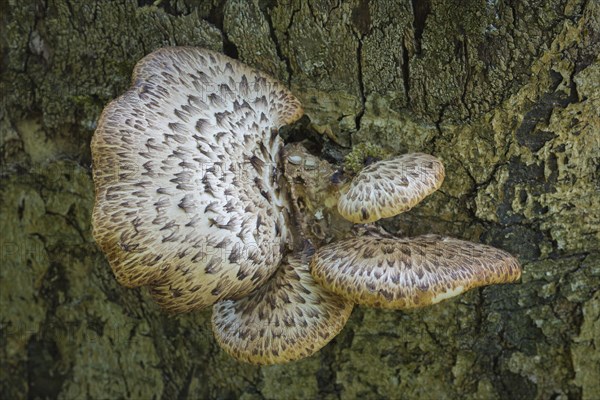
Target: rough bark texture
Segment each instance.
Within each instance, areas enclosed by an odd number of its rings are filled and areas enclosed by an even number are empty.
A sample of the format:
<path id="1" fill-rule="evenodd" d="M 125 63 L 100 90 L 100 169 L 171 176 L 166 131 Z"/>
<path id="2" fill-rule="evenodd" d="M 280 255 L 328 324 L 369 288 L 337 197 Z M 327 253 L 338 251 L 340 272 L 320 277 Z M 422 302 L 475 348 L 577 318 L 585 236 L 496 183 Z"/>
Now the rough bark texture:
<path id="1" fill-rule="evenodd" d="M 215 0 L 200 5 L 192 0 L 132 1 L 0 0 L 1 18 L 0 199 L 0 392 L 3 398 L 292 398 L 598 399 L 600 393 L 600 6 L 597 0 L 504 1 L 409 1 L 398 3 L 358 0 L 348 2 Z M 457 299 L 426 309 L 402 313 L 356 307 L 348 325 L 332 343 L 309 359 L 287 365 L 260 368 L 236 362 L 219 349 L 211 335 L 208 312 L 173 317 L 163 314 L 144 291 L 120 288 L 90 234 L 90 216 L 94 194 L 90 170 L 90 139 L 102 106 L 127 88 L 133 64 L 146 53 L 165 45 L 197 45 L 219 50 L 272 74 L 288 84 L 305 105 L 311 123 L 297 129 L 308 137 L 312 128 L 327 133 L 321 153 L 334 161 L 359 142 L 375 142 L 394 152 L 425 151 L 443 159 L 448 176 L 441 190 L 413 211 L 383 223 L 387 228 L 411 235 L 432 232 L 493 244 L 518 256 L 525 270 L 521 284 L 475 290 Z"/>

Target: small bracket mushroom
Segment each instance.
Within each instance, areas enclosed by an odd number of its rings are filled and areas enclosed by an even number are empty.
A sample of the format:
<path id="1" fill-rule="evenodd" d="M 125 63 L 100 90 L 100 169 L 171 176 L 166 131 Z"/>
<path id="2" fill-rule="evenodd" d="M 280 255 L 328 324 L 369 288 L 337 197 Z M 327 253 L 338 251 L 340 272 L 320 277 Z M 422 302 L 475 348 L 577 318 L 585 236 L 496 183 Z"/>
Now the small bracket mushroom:
<path id="1" fill-rule="evenodd" d="M 325 345 L 341 331 L 352 311 L 353 303 L 335 295 L 316 283 L 309 272 L 308 263 L 303 261 L 298 257 L 292 257 L 283 262 L 278 270 L 268 283 L 249 296 L 238 300 L 228 300 L 217 303 L 213 309 L 212 325 L 214 334 L 221 347 L 235 358 L 257 364 L 266 364 L 281 363 L 299 359 L 313 354 Z"/>
<path id="2" fill-rule="evenodd" d="M 445 176 L 444 167 L 440 160 L 433 156 L 421 153 L 413 153 L 403 155 L 390 159 L 376 162 L 364 168 L 351 182 L 348 188 L 342 192 L 338 202 L 338 211 L 342 216 L 355 223 L 369 223 L 384 218 L 391 217 L 408 210 L 417 204 L 440 187 Z"/>
<path id="3" fill-rule="evenodd" d="M 311 262 L 311 271 L 317 282 L 329 290 L 357 304 L 382 308 L 405 309 L 427 306 L 458 295 L 472 288 L 494 284 L 515 282 L 520 278 L 521 270 L 517 260 L 506 252 L 489 246 L 436 235 L 426 235 L 412 238 L 399 238 L 364 236 L 343 240 L 321 247 L 316 253 Z"/>

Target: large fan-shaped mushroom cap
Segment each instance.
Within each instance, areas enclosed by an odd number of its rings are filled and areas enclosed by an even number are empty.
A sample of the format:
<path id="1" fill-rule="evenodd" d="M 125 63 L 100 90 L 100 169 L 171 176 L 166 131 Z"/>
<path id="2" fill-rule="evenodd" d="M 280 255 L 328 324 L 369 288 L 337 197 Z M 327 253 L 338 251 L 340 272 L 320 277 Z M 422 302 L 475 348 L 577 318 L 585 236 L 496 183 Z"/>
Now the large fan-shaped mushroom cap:
<path id="1" fill-rule="evenodd" d="M 433 156 L 421 153 L 411 153 L 390 159 L 376 162 L 364 168 L 352 181 L 347 191 L 342 193 L 338 201 L 338 211 L 345 218 L 355 223 L 370 223 L 380 219 L 394 216 L 410 209 L 439 188 L 443 181 L 445 174 L 443 165 L 440 160 Z"/>
<path id="2" fill-rule="evenodd" d="M 222 298 L 243 296 L 264 283 L 275 270 L 281 258 L 280 248 L 286 243 L 286 207 L 279 187 L 278 154 L 282 146 L 276 129 L 299 118 L 303 112 L 300 103 L 283 85 L 264 74 L 228 57 L 205 49 L 174 47 L 160 49 L 142 59 L 134 69 L 132 88 L 105 108 L 92 141 L 96 201 L 93 214 L 93 236 L 106 254 L 119 282 L 125 286 L 156 285 L 155 292 L 163 305 L 175 311 L 183 311 L 210 305 Z"/>
<path id="3" fill-rule="evenodd" d="M 352 311 L 353 303 L 327 291 L 316 283 L 310 274 L 307 263 L 303 263 L 297 258 L 289 258 L 288 262 L 284 262 L 267 283 L 249 296 L 239 300 L 224 300 L 214 305 L 212 319 L 213 331 L 217 341 L 226 352 L 240 360 L 257 364 L 272 364 L 288 362 L 312 355 L 335 337 L 344 326 Z"/>
<path id="4" fill-rule="evenodd" d="M 319 248 L 311 261 L 311 272 L 316 281 L 327 289 L 359 304 L 384 308 L 404 309 L 426 306 L 460 294 L 470 289 L 486 285 L 514 282 L 520 278 L 521 268 L 517 260 L 506 252 L 489 246 L 436 235 L 426 235 L 412 238 L 361 237 L 344 240 Z"/>

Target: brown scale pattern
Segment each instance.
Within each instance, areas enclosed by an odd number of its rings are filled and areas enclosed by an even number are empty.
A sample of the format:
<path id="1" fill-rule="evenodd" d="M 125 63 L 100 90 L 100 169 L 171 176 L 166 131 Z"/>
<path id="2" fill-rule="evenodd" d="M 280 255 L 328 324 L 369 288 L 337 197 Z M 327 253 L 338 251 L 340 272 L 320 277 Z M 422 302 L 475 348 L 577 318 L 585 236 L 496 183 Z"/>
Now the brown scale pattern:
<path id="1" fill-rule="evenodd" d="M 320 248 L 311 261 L 311 272 L 316 281 L 327 289 L 358 304 L 382 308 L 403 309 L 427 306 L 457 295 L 473 288 L 488 285 L 515 282 L 520 278 L 521 268 L 517 260 L 506 252 L 489 246 L 436 235 L 426 235 L 412 238 L 359 237 L 340 241 Z"/>
<path id="2" fill-rule="evenodd" d="M 160 49 L 141 60 L 134 69 L 132 88 L 107 106 L 103 112 L 92 140 L 92 150 L 96 199 L 93 215 L 94 237 L 107 256 L 119 283 L 129 287 L 150 285 L 152 293 L 162 306 L 176 313 L 209 306 L 221 299 L 243 296 L 260 286 L 274 273 L 281 259 L 281 250 L 289 239 L 286 220 L 288 211 L 279 184 L 280 178 L 279 152 L 283 144 L 277 135 L 278 128 L 299 118 L 303 112 L 301 105 L 283 85 L 264 74 L 226 56 L 199 48 L 174 47 Z"/>
<path id="3" fill-rule="evenodd" d="M 288 262 L 283 262 L 278 270 L 265 285 L 249 296 L 239 300 L 225 300 L 214 305 L 212 321 L 213 332 L 218 343 L 227 353 L 240 360 L 256 364 L 274 364 L 287 362 L 310 356 L 328 343 L 344 326 L 352 311 L 353 303 L 345 300 L 317 285 L 310 274 L 308 265 L 297 258 L 289 258 Z"/>
<path id="4" fill-rule="evenodd" d="M 439 188 L 443 181 L 445 174 L 443 165 L 440 160 L 433 156 L 421 153 L 410 153 L 386 160 L 377 162 L 366 167 L 353 179 L 348 188 L 340 197 L 338 201 L 338 211 L 345 218 L 355 223 L 370 223 L 380 219 L 394 216 L 410 209 Z"/>

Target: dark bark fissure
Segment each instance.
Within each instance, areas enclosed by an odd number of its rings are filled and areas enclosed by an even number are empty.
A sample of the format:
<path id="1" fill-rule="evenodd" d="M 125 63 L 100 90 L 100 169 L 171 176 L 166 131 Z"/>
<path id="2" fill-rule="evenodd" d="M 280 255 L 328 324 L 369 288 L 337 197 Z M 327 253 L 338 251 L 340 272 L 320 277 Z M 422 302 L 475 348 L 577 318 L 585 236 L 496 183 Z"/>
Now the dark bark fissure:
<path id="1" fill-rule="evenodd" d="M 431 9 L 430 0 L 411 0 L 413 15 L 413 25 L 415 41 L 416 49 L 416 53 L 419 54 L 421 53 L 421 43 L 426 21 Z"/>
<path id="2" fill-rule="evenodd" d="M 271 14 L 272 6 L 265 4 L 261 9 L 262 12 L 267 22 L 269 29 L 269 36 L 275 47 L 276 53 L 280 60 L 284 61 L 286 68 L 286 83 L 288 88 L 291 88 L 291 83 L 293 71 L 291 65 L 289 57 L 285 55 L 281 47 L 280 41 L 278 40 L 274 25 L 272 19 Z M 295 15 L 300 10 L 294 9 L 290 17 L 290 21 L 284 32 L 284 37 L 289 38 L 289 30 L 293 24 Z"/>
<path id="3" fill-rule="evenodd" d="M 410 96 L 410 59 L 409 52 L 405 44 L 403 42 L 402 51 L 402 70 L 404 90 L 406 98 L 406 107 L 409 108 L 411 103 Z"/>
<path id="4" fill-rule="evenodd" d="M 219 5 L 215 6 L 211 9 L 210 13 L 207 18 L 207 21 L 214 25 L 221 31 L 223 42 L 223 53 L 232 58 L 237 59 L 238 57 L 238 51 L 236 46 L 228 37 L 227 33 L 224 29 L 224 16 L 223 7 L 225 3 L 225 0 L 220 0 Z"/>
<path id="5" fill-rule="evenodd" d="M 359 92 L 359 98 L 362 106 L 355 116 L 355 128 L 358 132 L 361 128 L 361 121 L 366 109 L 366 97 L 363 76 L 363 40 L 370 32 L 372 28 L 372 23 L 368 0 L 360 0 L 358 6 L 352 11 L 352 19 L 355 27 L 354 32 L 357 42 L 356 53 L 357 75 L 357 80 Z"/>
<path id="6" fill-rule="evenodd" d="M 355 117 L 355 128 L 358 132 L 361 128 L 361 121 L 363 116 L 365 112 L 366 104 L 366 98 L 364 90 L 364 85 L 362 77 L 362 36 L 358 37 L 358 43 L 356 52 L 357 68 L 357 75 L 359 90 L 359 95 L 361 104 L 361 108 L 357 113 Z"/>

